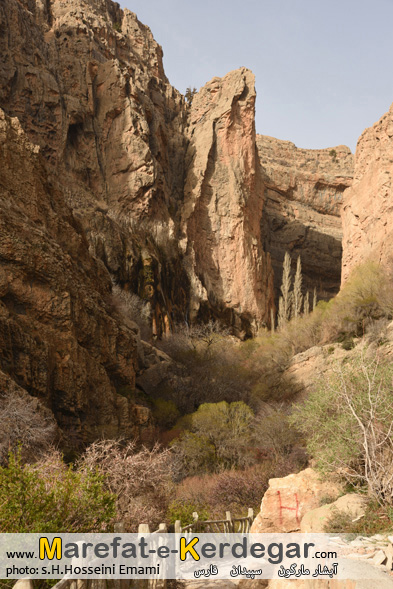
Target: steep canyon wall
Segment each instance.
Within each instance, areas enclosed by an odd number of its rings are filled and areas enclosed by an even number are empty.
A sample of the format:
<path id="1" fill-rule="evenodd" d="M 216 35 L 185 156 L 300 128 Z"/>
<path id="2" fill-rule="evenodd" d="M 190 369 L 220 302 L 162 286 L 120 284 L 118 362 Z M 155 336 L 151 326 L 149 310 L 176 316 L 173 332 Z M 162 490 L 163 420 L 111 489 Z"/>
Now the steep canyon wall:
<path id="1" fill-rule="evenodd" d="M 281 280 L 281 266 L 285 251 L 302 257 L 306 289 L 318 288 L 321 297 L 336 293 L 340 282 L 341 244 L 340 212 L 343 192 L 351 183 L 353 162 L 350 151 L 342 145 L 331 150 L 299 150 L 291 143 L 255 134 L 255 79 L 245 67 L 209 81 L 189 102 L 168 82 L 163 69 L 163 53 L 149 29 L 133 13 L 108 0 L 3 0 L 0 6 L 0 90 L 1 126 L 0 197 L 2 232 L 0 242 L 1 370 L 26 392 L 37 397 L 53 410 L 61 427 L 69 429 L 83 443 L 102 435 L 132 435 L 149 426 L 149 414 L 132 399 L 136 378 L 148 364 L 137 326 L 115 305 L 112 284 L 150 304 L 153 335 L 158 336 L 185 322 L 218 318 L 244 338 L 269 323 Z"/>
<path id="2" fill-rule="evenodd" d="M 348 147 L 338 146 L 333 148 L 309 150 L 297 148 L 293 143 L 261 135 L 257 135 L 257 144 L 265 189 L 264 198 L 266 202 L 262 228 L 265 250 L 270 253 L 274 272 L 275 291 L 277 296 L 281 283 L 283 259 L 286 251 L 290 253 L 294 267 L 299 254 L 301 256 L 304 288 L 311 291 L 316 287 L 319 298 L 330 298 L 339 291 L 341 278 L 342 236 L 341 211 L 344 191 L 351 185 L 353 173 L 353 156 Z"/>

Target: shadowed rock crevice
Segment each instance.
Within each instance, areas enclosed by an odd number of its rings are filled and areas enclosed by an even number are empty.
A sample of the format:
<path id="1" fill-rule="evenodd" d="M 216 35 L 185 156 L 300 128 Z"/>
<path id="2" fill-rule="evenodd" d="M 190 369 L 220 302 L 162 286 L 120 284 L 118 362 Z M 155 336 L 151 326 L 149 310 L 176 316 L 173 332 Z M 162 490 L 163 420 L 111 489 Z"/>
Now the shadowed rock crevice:
<path id="1" fill-rule="evenodd" d="M 309 150 L 299 149 L 292 143 L 258 135 L 257 143 L 264 184 L 265 214 L 262 220 L 262 232 L 265 237 L 264 246 L 271 256 L 274 275 L 275 298 L 277 303 L 281 284 L 283 259 L 286 251 L 290 253 L 294 268 L 299 254 L 302 261 L 304 291 L 317 289 L 318 298 L 329 299 L 339 291 L 341 279 L 342 243 L 342 231 L 340 215 L 344 190 L 351 184 L 353 171 L 353 156 L 347 147 L 339 146 L 334 149 Z"/>

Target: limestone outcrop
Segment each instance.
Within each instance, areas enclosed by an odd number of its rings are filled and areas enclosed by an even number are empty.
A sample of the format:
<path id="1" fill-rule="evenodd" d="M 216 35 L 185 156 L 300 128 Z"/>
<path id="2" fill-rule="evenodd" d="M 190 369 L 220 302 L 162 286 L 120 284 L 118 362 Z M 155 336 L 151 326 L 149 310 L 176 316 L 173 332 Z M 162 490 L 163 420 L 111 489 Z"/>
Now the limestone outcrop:
<path id="1" fill-rule="evenodd" d="M 353 155 L 347 146 L 338 146 L 333 148 L 309 150 L 297 148 L 293 143 L 257 134 L 257 145 L 263 179 L 265 203 L 263 221 L 264 248 L 270 254 L 274 271 L 274 281 L 276 297 L 281 284 L 282 266 L 285 251 L 290 252 L 294 266 L 299 254 L 301 258 L 305 289 L 312 290 L 316 287 L 320 298 L 329 298 L 338 292 L 340 285 L 342 247 L 341 249 L 342 231 L 340 215 L 344 191 L 351 185 L 353 173 Z"/>
<path id="2" fill-rule="evenodd" d="M 40 0 L 5 0 L 0 7 L 0 49 L 2 56 L 0 71 L 0 105 L 10 116 L 17 116 L 32 142 L 40 146 L 50 174 L 61 178 L 68 204 L 84 230 L 91 254 L 102 260 L 116 282 L 150 301 L 157 331 L 165 330 L 169 317 L 185 316 L 188 282 L 181 265 L 176 243 L 173 217 L 183 194 L 186 110 L 184 98 L 168 82 L 163 71 L 161 47 L 155 42 L 149 29 L 139 22 L 135 14 L 108 0 L 51 0 L 45 3 Z"/>
<path id="3" fill-rule="evenodd" d="M 192 101 L 188 134 L 190 140 L 187 152 L 187 172 L 183 207 L 181 216 L 182 246 L 191 280 L 195 303 L 193 313 L 197 312 L 200 300 L 214 307 L 218 304 L 258 327 L 267 322 L 272 300 L 273 277 L 269 257 L 263 250 L 260 224 L 262 218 L 263 200 L 259 195 L 262 189 L 261 178 L 255 144 L 255 100 L 256 96 L 253 73 L 244 68 L 229 73 L 223 78 L 214 78 L 199 91 Z"/>
<path id="4" fill-rule="evenodd" d="M 327 531 L 326 526 L 330 518 L 339 513 L 349 517 L 354 520 L 360 517 L 364 516 L 367 503 L 367 498 L 353 493 L 341 496 L 336 501 L 321 506 L 306 513 L 302 519 L 300 529 L 301 533 L 322 533 Z"/>
<path id="5" fill-rule="evenodd" d="M 373 260 L 384 265 L 387 272 L 392 276 L 393 270 L 391 248 L 393 233 L 392 183 L 393 173 L 393 104 L 389 111 L 383 115 L 381 119 L 371 127 L 365 130 L 358 140 L 355 157 L 355 167 L 353 185 L 344 193 L 344 204 L 342 212 L 343 234 L 343 249 L 342 282 L 346 281 L 350 273 L 356 266 L 369 259 Z"/>
<path id="6" fill-rule="evenodd" d="M 301 522 L 304 515 L 313 509 L 319 507 L 322 498 L 330 497 L 334 501 L 340 494 L 341 489 L 330 481 L 321 481 L 319 474 L 310 467 L 298 473 L 269 480 L 269 486 L 263 497 L 260 511 L 253 523 L 250 531 L 254 533 L 295 532 L 300 530 Z"/>
<path id="7" fill-rule="evenodd" d="M 272 301 L 272 274 L 268 257 L 263 250 L 260 228 L 263 202 L 258 193 L 259 177 L 255 143 L 254 113 L 255 91 L 253 74 L 244 68 L 212 81 L 195 96 L 190 110 L 181 94 L 170 85 L 163 70 L 161 49 L 146 26 L 139 22 L 135 14 L 108 0 L 54 0 L 44 3 L 39 0 L 5 0 L 0 8 L 0 49 L 4 57 L 0 71 L 0 106 L 11 116 L 17 116 L 32 142 L 40 146 L 51 174 L 61 177 L 69 204 L 85 232 L 91 253 L 103 261 L 115 282 L 149 300 L 152 306 L 154 329 L 158 334 L 168 329 L 172 323 L 197 314 L 219 316 L 247 331 L 266 322 Z"/>
<path id="8" fill-rule="evenodd" d="M 0 368 L 15 384 L 8 382 L 7 390 L 17 385 L 20 392 L 24 391 L 39 399 L 52 410 L 61 428 L 67 431 L 67 442 L 74 447 L 101 436 L 139 435 L 139 425 L 147 426 L 148 422 L 141 424 L 132 399 L 117 393 L 122 387 L 129 391 L 134 389 L 137 364 L 137 330 L 127 327 L 110 307 L 111 283 L 109 274 L 101 262 L 90 255 L 84 232 L 65 203 L 59 186 L 48 178 L 38 147 L 29 142 L 17 118 L 10 119 L 0 110 Z"/>

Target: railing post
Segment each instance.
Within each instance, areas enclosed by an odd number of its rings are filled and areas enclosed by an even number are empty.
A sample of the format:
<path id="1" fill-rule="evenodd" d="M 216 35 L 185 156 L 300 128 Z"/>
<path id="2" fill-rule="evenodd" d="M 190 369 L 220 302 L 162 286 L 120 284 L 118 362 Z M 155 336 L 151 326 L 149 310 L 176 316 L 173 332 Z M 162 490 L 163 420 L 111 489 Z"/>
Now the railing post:
<path id="1" fill-rule="evenodd" d="M 181 522 L 180 520 L 176 520 L 175 523 L 174 527 L 175 531 L 175 533 L 181 533 L 182 531 Z"/>
<path id="2" fill-rule="evenodd" d="M 192 516 L 194 520 L 195 528 L 193 528 L 194 533 L 195 532 L 199 531 L 199 527 L 198 523 L 199 519 L 199 516 L 197 512 L 193 512 L 192 515 Z"/>
<path id="3" fill-rule="evenodd" d="M 138 531 L 138 533 L 150 533 L 150 529 L 148 524 L 139 524 Z"/>
<path id="4" fill-rule="evenodd" d="M 167 533 L 168 529 L 167 531 L 167 524 L 165 523 L 160 523 L 159 525 L 158 532 Z"/>
<path id="5" fill-rule="evenodd" d="M 230 533 L 234 532 L 234 528 L 232 520 L 231 513 L 230 511 L 226 511 L 226 519 L 228 523 L 228 529 L 229 533 Z"/>

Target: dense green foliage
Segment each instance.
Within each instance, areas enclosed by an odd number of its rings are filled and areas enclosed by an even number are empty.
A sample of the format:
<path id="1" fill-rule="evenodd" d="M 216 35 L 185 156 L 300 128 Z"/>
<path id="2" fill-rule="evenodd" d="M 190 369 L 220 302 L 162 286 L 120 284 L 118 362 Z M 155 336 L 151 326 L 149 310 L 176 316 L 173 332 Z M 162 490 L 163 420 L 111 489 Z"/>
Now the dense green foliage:
<path id="1" fill-rule="evenodd" d="M 115 514 L 115 496 L 104 489 L 103 477 L 96 472 L 86 472 L 76 471 L 59 462 L 54 470 L 22 464 L 20 449 L 17 453 L 10 453 L 8 465 L 0 468 L 0 532 L 7 533 L 91 532 L 107 530 Z"/>
<path id="2" fill-rule="evenodd" d="M 179 425 L 184 427 L 185 431 L 172 444 L 175 453 L 179 460 L 181 465 L 179 469 L 184 477 L 185 473 L 190 475 L 202 472 L 213 472 L 232 467 L 238 466 L 247 461 L 247 453 L 245 447 L 249 441 L 249 432 L 253 414 L 252 410 L 243 402 L 228 403 L 223 401 L 219 403 L 205 403 L 199 406 L 198 410 L 180 421 Z"/>
<path id="3" fill-rule="evenodd" d="M 178 520 L 180 521 L 182 526 L 186 525 L 193 522 L 193 513 L 196 512 L 198 513 L 199 520 L 203 521 L 209 519 L 210 515 L 206 507 L 203 503 L 199 502 L 192 503 L 192 502 L 177 499 L 172 502 L 169 507 L 167 516 L 170 523 L 174 524 Z"/>

